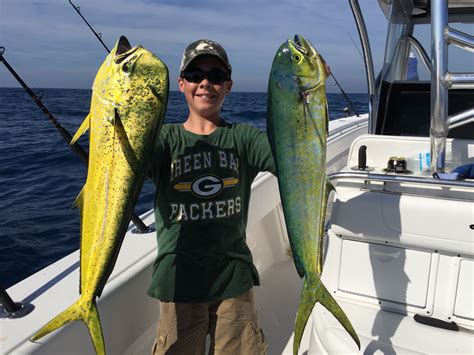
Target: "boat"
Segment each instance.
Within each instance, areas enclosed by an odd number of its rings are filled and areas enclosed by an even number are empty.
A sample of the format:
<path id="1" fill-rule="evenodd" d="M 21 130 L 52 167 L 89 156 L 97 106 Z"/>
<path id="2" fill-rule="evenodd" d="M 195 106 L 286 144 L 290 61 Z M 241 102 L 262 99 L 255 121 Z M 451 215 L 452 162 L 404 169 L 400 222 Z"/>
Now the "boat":
<path id="1" fill-rule="evenodd" d="M 320 305 L 316 305 L 306 327 L 299 354 L 374 353 L 449 353 L 474 354 L 474 311 L 473 307 L 474 251 L 474 183 L 473 179 L 453 180 L 447 171 L 474 161 L 473 74 L 449 72 L 447 66 L 448 44 L 474 51 L 474 37 L 449 27 L 452 23 L 474 23 L 474 1 L 420 0 L 380 0 L 379 5 L 387 18 L 388 26 L 384 65 L 377 79 L 374 74 L 370 44 L 362 12 L 357 0 L 349 0 L 359 32 L 364 55 L 369 93 L 369 114 L 345 117 L 330 122 L 327 147 L 327 173 L 336 189 L 329 202 L 325 231 L 323 281 L 348 316 L 361 340 L 360 350 L 333 316 Z M 291 255 L 276 177 L 269 173 L 260 173 L 253 182 L 246 238 L 262 283 L 255 291 L 259 320 L 267 339 L 269 354 L 292 354 L 293 328 L 303 282 L 297 275 Z M 87 329 L 82 322 L 73 322 L 35 342 L 28 340 L 43 324 L 78 299 L 79 251 L 76 251 L 7 289 L 8 294 L 21 308 L 13 313 L 0 308 L 0 352 L 8 354 L 94 354 Z M 108 354 L 149 354 L 155 336 L 159 310 L 157 301 L 146 295 L 156 254 L 155 232 L 137 233 L 132 222 L 126 234 L 115 268 L 97 302 Z M 412 76 L 409 69 L 415 58 L 428 74 L 428 79 Z M 429 56 L 419 37 L 418 26 L 422 27 L 421 35 L 432 30 L 433 40 L 428 41 L 431 51 Z M 146 225 L 154 224 L 153 210 L 140 216 Z"/>
<path id="2" fill-rule="evenodd" d="M 327 234 L 326 254 L 322 279 L 350 319 L 361 340 L 361 353 L 408 354 L 474 354 L 474 231 L 474 179 L 456 180 L 452 170 L 474 162 L 474 73 L 453 72 L 448 69 L 448 58 L 454 62 L 457 55 L 474 51 L 474 37 L 459 30 L 464 27 L 471 28 L 474 21 L 474 1 L 454 1 L 380 0 L 379 4 L 388 20 L 388 27 L 384 63 L 378 78 L 374 77 L 369 43 L 358 1 L 351 1 L 365 55 L 371 108 L 369 115 L 369 132 L 352 141 L 346 166 L 329 177 L 336 187 Z M 307 330 L 307 354 L 358 353 L 355 343 L 327 310 L 318 305 L 313 309 L 311 326 Z M 469 59 L 462 70 L 473 69 L 473 53 L 466 53 Z M 422 67 L 413 72 L 413 59 Z"/>

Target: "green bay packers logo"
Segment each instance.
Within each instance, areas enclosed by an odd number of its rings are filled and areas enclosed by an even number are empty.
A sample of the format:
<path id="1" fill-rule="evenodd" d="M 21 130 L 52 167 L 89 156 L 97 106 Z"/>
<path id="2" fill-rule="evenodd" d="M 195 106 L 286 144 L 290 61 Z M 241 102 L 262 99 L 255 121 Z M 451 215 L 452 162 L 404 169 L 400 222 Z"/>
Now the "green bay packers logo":
<path id="1" fill-rule="evenodd" d="M 220 177 L 213 175 L 204 175 L 206 176 L 201 176 L 195 179 L 191 182 L 181 182 L 174 185 L 174 189 L 179 191 L 186 192 L 192 192 L 196 196 L 202 198 L 208 198 L 213 197 L 217 195 L 225 188 L 232 187 L 238 184 L 239 180 L 236 178 L 229 178 L 221 179 Z"/>

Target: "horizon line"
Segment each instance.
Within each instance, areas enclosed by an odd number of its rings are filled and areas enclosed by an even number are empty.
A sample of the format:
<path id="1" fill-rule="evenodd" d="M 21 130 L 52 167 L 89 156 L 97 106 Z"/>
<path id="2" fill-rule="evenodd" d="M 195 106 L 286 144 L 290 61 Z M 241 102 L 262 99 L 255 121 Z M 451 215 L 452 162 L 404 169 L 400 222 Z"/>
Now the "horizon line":
<path id="1" fill-rule="evenodd" d="M 30 87 L 31 90 L 41 90 L 45 89 L 50 90 L 87 90 L 92 91 L 92 88 L 75 88 L 53 87 Z M 22 86 L 0 86 L 0 89 L 18 89 L 25 90 Z M 233 91 L 230 93 L 267 93 L 267 91 Z M 366 92 L 348 92 L 347 94 L 369 94 Z M 325 92 L 328 94 L 343 94 L 340 92 Z M 169 92 L 179 92 L 179 90 L 169 90 Z"/>

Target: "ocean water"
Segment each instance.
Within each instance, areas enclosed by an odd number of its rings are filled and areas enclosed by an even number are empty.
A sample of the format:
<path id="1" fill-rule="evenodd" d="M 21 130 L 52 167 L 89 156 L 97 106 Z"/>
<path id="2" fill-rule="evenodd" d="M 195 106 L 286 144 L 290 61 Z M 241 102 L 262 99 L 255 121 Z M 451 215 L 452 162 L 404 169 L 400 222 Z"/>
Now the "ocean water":
<path id="1" fill-rule="evenodd" d="M 26 93 L 20 88 L 0 88 L 0 285 L 7 288 L 79 248 L 79 211 L 72 208 L 72 204 L 86 179 L 87 169 L 68 146 L 56 129 Z M 88 113 L 91 94 L 91 90 L 61 89 L 34 90 L 37 95 L 43 93 L 42 102 L 62 126 L 73 135 Z M 246 123 L 265 131 L 266 93 L 243 93 L 233 92 L 226 100 L 222 110 L 222 117 L 230 122 Z M 187 115 L 187 105 L 181 93 L 171 91 L 165 122 L 183 122 Z M 135 214 L 142 214 L 153 207 L 154 185 L 148 181 L 143 188 L 135 208 Z M 347 103 L 341 94 L 328 94 L 330 120 L 344 116 L 343 110 Z M 367 94 L 348 94 L 358 113 L 368 112 Z M 83 147 L 87 147 L 87 134 L 78 141 Z"/>

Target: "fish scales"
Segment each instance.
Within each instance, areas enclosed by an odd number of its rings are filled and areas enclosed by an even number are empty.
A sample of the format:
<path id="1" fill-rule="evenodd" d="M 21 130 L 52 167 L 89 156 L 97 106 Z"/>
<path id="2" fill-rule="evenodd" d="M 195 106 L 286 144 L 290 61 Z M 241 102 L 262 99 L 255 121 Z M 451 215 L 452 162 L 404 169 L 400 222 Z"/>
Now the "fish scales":
<path id="1" fill-rule="evenodd" d="M 81 296 L 78 301 L 43 327 L 31 340 L 36 340 L 69 322 L 76 320 L 83 320 L 87 326 L 97 354 L 105 354 L 105 346 L 98 312 L 96 306 L 96 297 L 100 296 L 107 280 L 113 268 L 143 182 L 155 140 L 158 136 L 166 109 L 169 87 L 168 70 L 165 64 L 152 53 L 140 46 L 132 48 L 125 37 L 121 37 L 100 68 L 94 81 L 90 112 L 74 136 L 71 145 L 89 129 L 90 133 L 88 175 L 84 186 L 75 202 L 81 213 L 80 282 Z"/>
<path id="2" fill-rule="evenodd" d="M 327 106 L 325 92 L 326 70 L 319 55 L 312 45 L 301 36 L 296 35 L 293 41 L 289 40 L 281 45 L 275 56 L 270 74 L 268 91 L 267 126 L 270 143 L 275 161 L 282 204 L 293 257 L 298 274 L 305 279 L 297 314 L 293 350 L 296 355 L 309 316 L 316 302 L 320 302 L 338 319 L 360 348 L 359 339 L 346 315 L 327 290 L 319 278 L 322 255 L 321 245 L 323 226 L 326 213 L 326 202 L 329 189 L 325 173 L 326 153 L 326 140 L 328 125 Z"/>

